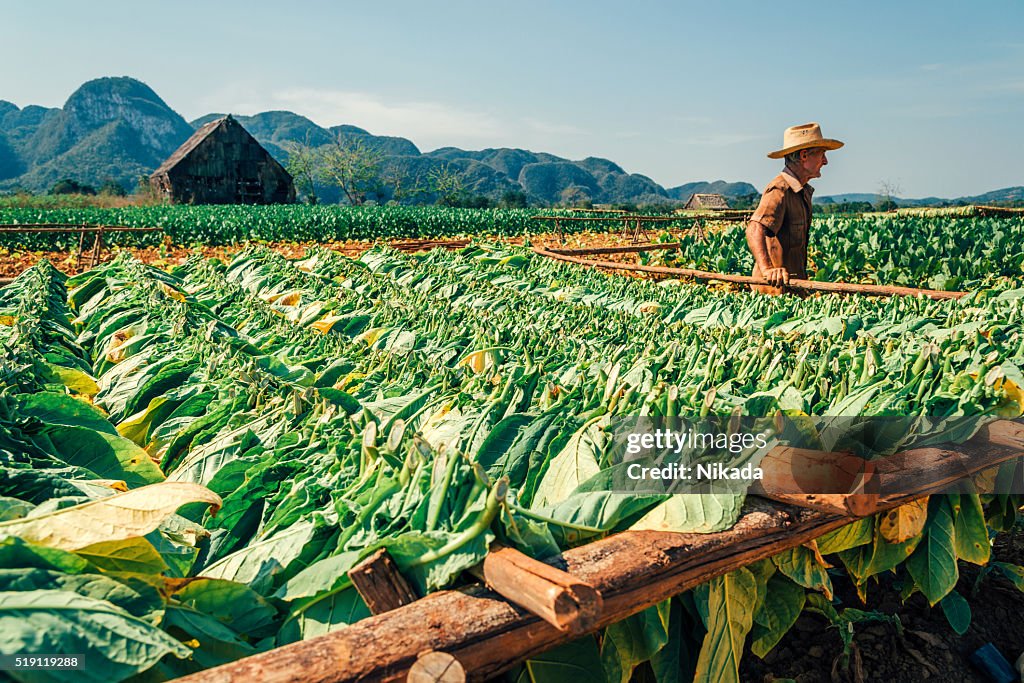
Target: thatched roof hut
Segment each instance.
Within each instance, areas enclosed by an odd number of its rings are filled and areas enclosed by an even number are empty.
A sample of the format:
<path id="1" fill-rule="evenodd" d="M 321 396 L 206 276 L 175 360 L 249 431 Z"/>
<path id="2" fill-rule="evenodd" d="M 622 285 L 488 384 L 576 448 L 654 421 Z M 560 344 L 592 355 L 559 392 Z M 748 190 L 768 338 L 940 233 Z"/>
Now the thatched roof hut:
<path id="1" fill-rule="evenodd" d="M 728 203 L 723 195 L 719 194 L 692 194 L 683 209 L 692 210 L 725 210 L 729 209 Z"/>
<path id="2" fill-rule="evenodd" d="M 202 126 L 163 163 L 150 177 L 150 184 L 156 191 L 176 203 L 209 204 L 256 204 L 291 203 L 295 201 L 295 190 L 291 176 L 230 114 Z"/>

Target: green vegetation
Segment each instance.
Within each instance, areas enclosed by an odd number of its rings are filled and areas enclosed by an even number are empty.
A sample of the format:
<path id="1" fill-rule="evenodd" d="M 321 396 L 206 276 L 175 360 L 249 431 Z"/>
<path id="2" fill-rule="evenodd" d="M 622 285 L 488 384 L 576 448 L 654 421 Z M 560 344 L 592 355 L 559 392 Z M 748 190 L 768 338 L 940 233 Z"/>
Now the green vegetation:
<path id="1" fill-rule="evenodd" d="M 964 220 L 945 215 L 931 216 L 900 216 L 888 214 L 853 218 L 833 215 L 815 219 L 811 234 L 809 250 L 809 275 L 815 280 L 887 284 L 948 290 L 974 289 L 1020 278 L 1024 271 L 1024 216 L 987 217 Z M 753 263 L 740 225 L 723 231 L 709 233 L 704 240 L 686 236 L 679 251 L 668 264 L 725 273 L 750 274 Z"/>
<path id="2" fill-rule="evenodd" d="M 1024 413 L 1024 290 L 1019 277 L 961 300 L 766 297 L 608 276 L 536 257 L 523 249 L 481 244 L 458 251 L 411 255 L 375 248 L 355 261 L 320 248 L 294 263 L 264 249 L 248 249 L 228 264 L 196 258 L 169 275 L 124 257 L 68 281 L 44 261 L 0 292 L 0 339 L 7 350 L 0 369 L 0 584 L 5 645 L 21 653 L 85 652 L 103 680 L 122 680 L 140 672 L 170 678 L 343 627 L 368 613 L 344 572 L 376 548 L 386 547 L 420 593 L 455 584 L 496 539 L 539 558 L 626 528 L 710 532 L 731 527 L 745 498 L 740 492 L 681 495 L 612 493 L 605 484 L 614 469 L 606 429 L 620 416 L 774 415 L 928 415 L 931 429 L 909 420 L 902 442 L 970 436 L 955 428 L 955 416 L 1016 417 Z M 737 651 L 747 642 L 758 657 L 771 650 L 804 609 L 825 614 L 847 638 L 857 621 L 881 616 L 835 606 L 824 557 L 866 594 L 877 575 L 894 570 L 907 588 L 948 609 L 953 629 L 971 618 L 955 589 L 958 559 L 981 564 L 989 561 L 989 533 L 1012 526 L 1022 499 L 990 493 L 932 497 L 910 526 L 894 531 L 879 518 L 862 520 L 818 540 L 819 554 L 803 546 L 722 577 L 545 657 L 545 661 L 583 666 L 610 680 L 627 680 L 634 667 L 648 660 L 660 680 L 737 681 Z"/>

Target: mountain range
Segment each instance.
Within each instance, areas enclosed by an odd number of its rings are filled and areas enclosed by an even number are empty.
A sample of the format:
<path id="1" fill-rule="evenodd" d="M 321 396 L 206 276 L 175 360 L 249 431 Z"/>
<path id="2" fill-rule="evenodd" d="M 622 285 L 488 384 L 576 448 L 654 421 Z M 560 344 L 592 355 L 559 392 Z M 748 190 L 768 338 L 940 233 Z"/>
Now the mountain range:
<path id="1" fill-rule="evenodd" d="M 22 108 L 0 99 L 0 190 L 21 188 L 42 193 L 63 177 L 96 187 L 111 181 L 133 190 L 140 176 L 151 172 L 201 125 L 223 114 L 212 113 L 189 122 L 176 112 L 147 85 L 128 76 L 92 79 L 78 88 L 60 109 L 32 105 Z M 380 153 L 384 163 L 405 176 L 408 188 L 441 168 L 458 169 L 465 191 L 497 200 L 510 191 L 524 193 L 531 203 L 554 204 L 570 196 L 599 203 L 673 203 L 687 200 L 692 192 L 718 192 L 732 197 L 757 193 L 749 183 L 699 182 L 666 189 L 645 175 L 629 173 L 610 160 L 594 157 L 575 161 L 547 153 L 511 148 L 466 150 L 448 146 L 425 153 L 407 138 L 375 135 L 351 124 L 325 128 L 298 114 L 287 111 L 267 111 L 255 115 L 234 117 L 282 164 L 288 160 L 287 144 L 292 142 L 317 146 L 329 144 L 338 136 L 354 138 Z M 319 188 L 323 199 L 331 199 L 329 188 Z"/>
<path id="2" fill-rule="evenodd" d="M 201 125 L 223 114 L 212 113 L 189 122 L 170 107 L 148 85 L 129 77 L 108 77 L 88 81 L 77 89 L 60 109 L 30 105 L 22 108 L 0 99 L 0 190 L 24 189 L 43 193 L 64 177 L 95 188 L 111 181 L 133 191 L 142 176 L 151 173 Z M 325 128 L 298 114 L 287 111 L 270 111 L 236 118 L 275 158 L 286 164 L 288 143 L 327 145 L 338 137 L 357 141 L 378 152 L 391 177 L 406 189 L 424 185 L 424 179 L 445 168 L 458 170 L 465 192 L 497 200 L 511 191 L 524 194 L 530 203 L 545 205 L 587 199 L 598 203 L 669 204 L 684 202 L 694 193 L 716 193 L 748 201 L 760 191 L 748 182 L 702 181 L 666 188 L 646 176 L 628 172 L 612 161 L 592 156 L 575 161 L 547 153 L 514 148 L 468 150 L 448 146 L 424 153 L 407 138 L 375 135 L 351 124 Z M 1024 187 L 1014 187 L 966 199 L 975 203 L 1024 200 Z M 825 201 L 878 201 L 878 195 L 846 195 L 820 198 Z M 952 200 L 929 198 L 920 200 L 896 200 L 903 205 L 948 203 Z M 321 186 L 319 193 L 324 201 L 338 201 L 338 191 Z"/>

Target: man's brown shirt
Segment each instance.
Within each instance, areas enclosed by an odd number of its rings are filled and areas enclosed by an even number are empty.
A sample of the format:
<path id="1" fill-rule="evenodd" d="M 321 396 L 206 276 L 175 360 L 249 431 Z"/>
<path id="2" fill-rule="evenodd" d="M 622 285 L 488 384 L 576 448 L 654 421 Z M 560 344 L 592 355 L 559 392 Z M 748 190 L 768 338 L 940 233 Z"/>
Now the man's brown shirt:
<path id="1" fill-rule="evenodd" d="M 807 279 L 808 232 L 811 220 L 811 205 L 814 188 L 807 184 L 801 185 L 799 181 L 787 171 L 783 171 L 768 184 L 755 211 L 750 220 L 760 223 L 764 227 L 768 257 L 773 268 L 784 267 L 792 278 Z M 751 276 L 759 279 L 763 276 L 756 262 Z M 773 293 L 778 292 L 776 288 L 754 286 L 755 289 Z"/>

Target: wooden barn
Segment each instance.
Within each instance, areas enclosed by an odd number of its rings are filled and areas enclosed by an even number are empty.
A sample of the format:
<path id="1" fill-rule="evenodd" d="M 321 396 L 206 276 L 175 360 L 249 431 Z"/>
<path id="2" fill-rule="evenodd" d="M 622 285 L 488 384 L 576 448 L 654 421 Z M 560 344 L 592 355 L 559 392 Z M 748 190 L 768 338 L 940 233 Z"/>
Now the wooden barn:
<path id="1" fill-rule="evenodd" d="M 684 207 L 687 210 L 727 210 L 729 207 L 727 202 L 723 195 L 717 194 L 692 194 Z"/>
<path id="2" fill-rule="evenodd" d="M 294 202 L 296 195 L 292 177 L 230 114 L 202 126 L 163 163 L 150 177 L 150 184 L 158 193 L 176 203 L 205 204 L 266 204 Z"/>

